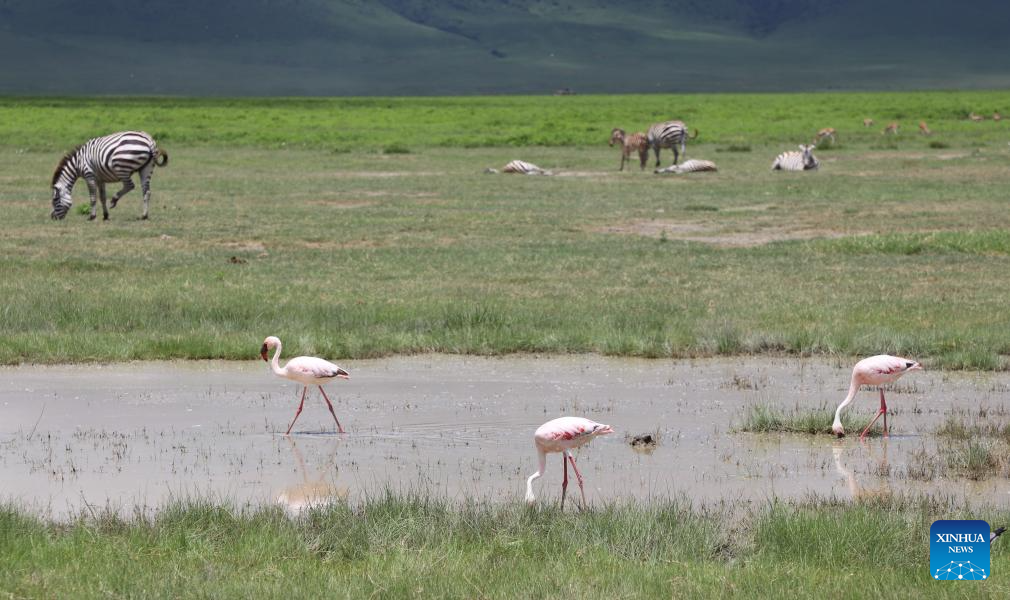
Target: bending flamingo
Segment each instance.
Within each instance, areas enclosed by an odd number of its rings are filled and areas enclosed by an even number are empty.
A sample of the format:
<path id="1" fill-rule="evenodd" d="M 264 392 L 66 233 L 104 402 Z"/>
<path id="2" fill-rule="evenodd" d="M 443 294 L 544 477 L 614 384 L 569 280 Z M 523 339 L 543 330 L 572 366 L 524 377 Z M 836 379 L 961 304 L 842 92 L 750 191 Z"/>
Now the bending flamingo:
<path id="1" fill-rule="evenodd" d="M 582 507 L 586 503 L 583 485 L 583 479 L 577 468 L 576 463 L 571 451 L 588 443 L 596 436 L 613 433 L 611 426 L 602 424 L 581 417 L 562 417 L 550 421 L 540 426 L 534 433 L 534 442 L 538 452 L 539 468 L 527 481 L 526 502 L 532 504 L 535 500 L 532 489 L 533 481 L 542 476 L 545 470 L 547 453 L 561 452 L 563 456 L 564 474 L 562 489 L 561 507 L 563 510 L 568 482 L 568 462 L 570 462 L 578 482 L 582 498 Z"/>
<path id="2" fill-rule="evenodd" d="M 879 355 L 864 359 L 858 362 L 853 369 L 850 388 L 846 397 L 836 410 L 834 422 L 832 428 L 833 432 L 840 438 L 845 435 L 840 416 L 843 409 L 853 400 L 861 385 L 879 386 L 880 398 L 880 409 L 860 435 L 860 439 L 864 438 L 878 418 L 883 414 L 884 420 L 884 434 L 888 435 L 887 420 L 887 409 L 884 393 L 883 386 L 894 382 L 907 372 L 922 369 L 918 362 L 904 358 L 887 355 Z"/>
<path id="3" fill-rule="evenodd" d="M 285 435 L 289 435 L 295 422 L 302 411 L 307 391 L 309 385 L 316 385 L 322 394 L 331 413 L 337 425 L 339 433 L 345 433 L 335 414 L 332 404 L 323 390 L 322 385 L 336 378 L 349 379 L 349 374 L 339 366 L 328 361 L 315 357 L 301 356 L 290 359 L 282 369 L 279 364 L 279 358 L 282 348 L 281 340 L 274 336 L 269 336 L 263 342 L 260 353 L 264 361 L 269 361 L 274 374 L 303 384 L 303 390 L 300 403 L 292 421 L 287 430 Z M 268 349 L 276 348 L 272 360 L 268 359 Z"/>

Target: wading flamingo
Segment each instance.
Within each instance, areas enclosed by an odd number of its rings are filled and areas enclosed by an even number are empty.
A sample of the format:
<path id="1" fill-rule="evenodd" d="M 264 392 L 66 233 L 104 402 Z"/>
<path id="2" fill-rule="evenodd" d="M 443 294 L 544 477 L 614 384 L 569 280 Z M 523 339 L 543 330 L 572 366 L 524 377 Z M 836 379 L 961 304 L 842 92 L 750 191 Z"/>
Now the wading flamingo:
<path id="1" fill-rule="evenodd" d="M 586 503 L 583 485 L 583 479 L 576 466 L 576 462 L 571 451 L 588 443 L 596 436 L 613 433 L 611 426 L 602 424 L 580 417 L 562 417 L 550 421 L 540 426 L 534 433 L 534 440 L 538 455 L 539 465 L 538 470 L 527 479 L 526 503 L 532 504 L 535 500 L 532 488 L 533 481 L 542 476 L 545 470 L 547 453 L 561 452 L 563 457 L 564 473 L 562 488 L 561 506 L 563 510 L 568 482 L 568 462 L 570 461 L 579 485 L 582 498 L 582 507 Z"/>
<path id="2" fill-rule="evenodd" d="M 282 348 L 281 340 L 274 336 L 269 336 L 264 341 L 261 347 L 260 354 L 264 361 L 269 361 L 274 374 L 303 384 L 303 390 L 300 403 L 292 421 L 284 435 L 289 435 L 292 428 L 303 408 L 308 386 L 313 385 L 318 387 L 337 425 L 339 433 L 345 433 L 335 414 L 332 404 L 321 386 L 336 378 L 349 379 L 349 374 L 342 368 L 328 361 L 315 357 L 301 356 L 290 359 L 282 369 L 279 363 L 279 358 Z M 268 360 L 268 349 L 276 348 L 272 358 Z"/>
<path id="3" fill-rule="evenodd" d="M 848 394 L 836 411 L 832 430 L 839 438 L 845 435 L 840 416 L 843 409 L 853 400 L 861 385 L 878 386 L 880 394 L 880 409 L 860 435 L 860 439 L 864 438 L 877 419 L 883 414 L 884 420 L 884 435 L 888 435 L 887 420 L 887 408 L 884 395 L 883 386 L 894 382 L 907 372 L 922 369 L 918 362 L 904 358 L 887 355 L 877 355 L 859 361 L 853 368 L 850 387 Z"/>

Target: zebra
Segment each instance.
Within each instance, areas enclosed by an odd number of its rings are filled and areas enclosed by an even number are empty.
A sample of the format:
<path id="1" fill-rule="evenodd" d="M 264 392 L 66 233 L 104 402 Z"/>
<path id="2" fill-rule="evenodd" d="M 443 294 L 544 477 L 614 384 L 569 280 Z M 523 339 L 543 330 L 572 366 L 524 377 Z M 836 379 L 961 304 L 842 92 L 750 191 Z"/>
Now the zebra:
<path id="1" fill-rule="evenodd" d="M 520 160 L 512 160 L 502 170 L 503 173 L 510 174 L 538 175 L 552 175 L 552 172 L 541 168 L 531 163 Z M 497 174 L 498 170 L 491 168 L 487 168 L 483 173 L 490 174 Z"/>
<path id="2" fill-rule="evenodd" d="M 660 148 L 670 148 L 674 154 L 673 165 L 677 164 L 680 154 L 685 154 L 686 139 L 694 139 L 698 137 L 698 130 L 696 129 L 693 136 L 688 136 L 686 126 L 682 121 L 674 120 L 652 125 L 648 130 L 647 137 L 648 143 L 655 152 L 656 160 L 655 166 L 660 167 Z"/>
<path id="3" fill-rule="evenodd" d="M 121 181 L 124 187 L 111 198 L 111 207 L 115 208 L 119 200 L 136 186 L 131 180 L 133 173 L 139 171 L 141 187 L 144 195 L 142 219 L 147 219 L 150 196 L 150 180 L 155 166 L 164 167 L 168 162 L 168 154 L 159 148 L 151 136 L 143 131 L 127 131 L 91 139 L 68 153 L 62 158 L 53 174 L 52 183 L 52 219 L 63 219 L 72 206 L 72 189 L 78 178 L 84 178 L 90 193 L 90 220 L 96 219 L 96 193 L 102 204 L 103 219 L 108 221 L 109 215 L 106 203 L 106 183 Z"/>
<path id="4" fill-rule="evenodd" d="M 657 169 L 653 172 L 657 174 L 670 173 L 679 174 L 693 172 L 715 172 L 718 170 L 714 162 L 704 160 L 691 159 L 686 161 L 680 165 L 672 165 L 662 169 Z"/>
<path id="5" fill-rule="evenodd" d="M 620 143 L 622 148 L 622 154 L 621 165 L 619 171 L 623 171 L 626 161 L 630 161 L 631 152 L 635 151 L 639 154 L 641 170 L 644 170 L 648 159 L 649 147 L 648 141 L 644 133 L 638 132 L 627 135 L 623 129 L 617 128 L 613 128 L 609 144 L 611 147 L 616 143 Z"/>
<path id="6" fill-rule="evenodd" d="M 801 152 L 793 151 L 784 152 L 777 156 L 772 166 L 772 170 L 796 171 L 815 170 L 819 168 L 819 161 L 811 154 L 816 145 L 799 145 Z"/>

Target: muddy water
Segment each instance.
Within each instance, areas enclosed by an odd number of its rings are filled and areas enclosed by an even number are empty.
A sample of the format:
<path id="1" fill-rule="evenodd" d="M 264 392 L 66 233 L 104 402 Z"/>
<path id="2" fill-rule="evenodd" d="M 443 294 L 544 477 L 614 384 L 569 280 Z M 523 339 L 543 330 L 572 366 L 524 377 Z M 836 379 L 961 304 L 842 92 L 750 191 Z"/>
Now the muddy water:
<path id="1" fill-rule="evenodd" d="M 1009 500 L 1010 486 L 1004 479 L 978 483 L 940 479 L 924 482 L 901 477 L 914 452 L 932 448 L 932 430 L 950 411 L 1005 407 L 1009 375 L 914 372 L 889 396 L 896 436 L 861 444 L 853 436 L 836 442 L 831 436 L 733 434 L 746 406 L 759 401 L 789 409 L 838 404 L 847 389 L 850 366 L 819 360 L 754 359 L 675 361 L 611 359 L 596 356 L 494 359 L 435 355 L 343 363 L 353 378 L 329 385 L 335 409 L 348 433 L 339 436 L 318 392 L 312 392 L 291 437 L 282 436 L 297 405 L 298 386 L 272 376 L 264 363 L 141 363 L 99 366 L 17 367 L 0 370 L 0 497 L 57 517 L 107 506 L 124 513 L 155 508 L 174 498 L 201 497 L 244 504 L 281 503 L 294 512 L 329 498 L 359 498 L 390 488 L 454 497 L 521 498 L 526 478 L 536 467 L 531 433 L 540 424 L 559 415 L 581 415 L 614 426 L 618 434 L 596 440 L 577 455 L 590 501 L 686 496 L 699 501 L 803 496 L 810 493 L 843 497 L 907 490 Z M 536 490 L 541 501 L 558 500 L 562 465 L 554 454 Z M 878 404 L 874 392 L 863 391 L 851 408 L 869 420 Z M 652 452 L 632 449 L 626 436 L 649 433 L 660 441 Z"/>

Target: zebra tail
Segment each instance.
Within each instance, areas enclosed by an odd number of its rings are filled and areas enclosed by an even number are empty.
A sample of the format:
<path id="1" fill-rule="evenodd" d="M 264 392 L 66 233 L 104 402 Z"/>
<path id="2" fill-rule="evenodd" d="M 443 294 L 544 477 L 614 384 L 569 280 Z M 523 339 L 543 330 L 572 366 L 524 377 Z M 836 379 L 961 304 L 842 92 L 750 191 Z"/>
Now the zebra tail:
<path id="1" fill-rule="evenodd" d="M 168 163 L 169 157 L 167 153 L 163 150 L 159 148 L 157 151 L 157 157 L 155 160 L 155 165 L 159 167 L 165 167 Z M 157 158 L 162 158 L 161 162 L 158 162 Z"/>
<path id="2" fill-rule="evenodd" d="M 699 132 L 697 128 L 694 130 L 694 134 L 693 136 L 689 136 L 689 139 L 697 139 L 699 135 Z"/>

